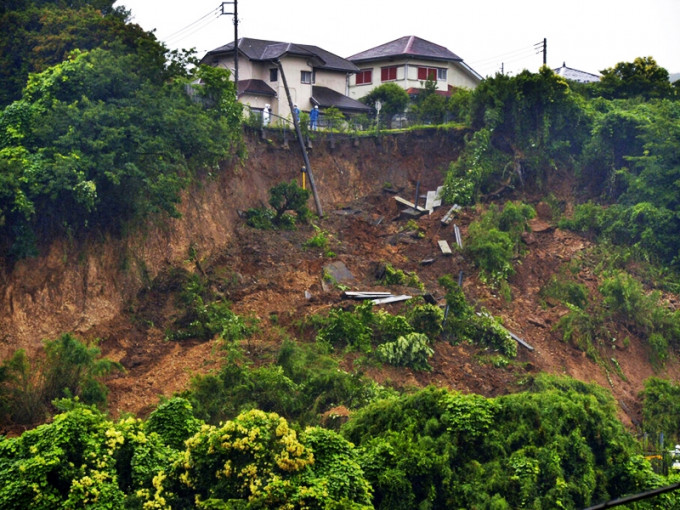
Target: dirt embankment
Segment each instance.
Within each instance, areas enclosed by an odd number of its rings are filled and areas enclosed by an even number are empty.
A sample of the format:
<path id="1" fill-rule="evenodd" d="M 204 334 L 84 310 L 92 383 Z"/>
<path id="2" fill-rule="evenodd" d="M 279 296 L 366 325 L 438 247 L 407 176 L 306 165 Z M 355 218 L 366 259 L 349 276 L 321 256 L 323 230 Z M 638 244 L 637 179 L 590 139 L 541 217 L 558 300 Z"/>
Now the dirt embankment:
<path id="1" fill-rule="evenodd" d="M 166 342 L 163 336 L 174 309 L 171 282 L 164 280 L 172 268 L 202 271 L 224 284 L 222 291 L 236 313 L 260 318 L 260 331 L 246 346 L 252 362 L 272 358 L 283 327 L 295 334 L 293 326 L 307 315 L 326 311 L 332 306 L 344 306 L 338 288 L 322 285 L 323 267 L 331 261 L 318 250 L 306 250 L 301 247 L 316 232 L 309 226 L 293 232 L 259 231 L 246 227 L 238 212 L 267 203 L 269 189 L 278 182 L 299 179 L 302 159 L 297 145 L 275 133 L 252 133 L 247 139 L 248 158 L 242 163 L 225 163 L 220 172 L 185 193 L 181 219 L 150 220 L 143 230 L 123 239 L 99 238 L 75 242 L 60 241 L 49 246 L 39 258 L 19 262 L 13 270 L 0 272 L 0 357 L 4 358 L 18 348 L 36 349 L 42 339 L 72 331 L 86 338 L 101 338 L 104 354 L 122 363 L 127 372 L 110 378 L 110 410 L 115 417 L 119 412 L 147 413 L 160 397 L 185 388 L 193 374 L 213 369 L 218 355 L 211 342 Z M 375 274 L 376 265 L 386 261 L 405 271 L 415 271 L 429 292 L 441 302 L 444 293 L 437 280 L 441 275 L 465 273 L 464 290 L 469 300 L 503 318 L 505 326 L 535 347 L 532 352 L 519 346 L 517 360 L 509 366 L 496 366 L 474 346 L 437 343 L 430 373 L 390 367 L 361 367 L 378 381 L 404 387 L 435 385 L 491 396 L 518 389 L 522 381 L 541 371 L 568 375 L 610 388 L 619 404 L 622 419 L 631 426 L 639 417 L 638 395 L 644 379 L 654 374 L 644 344 L 632 337 L 625 347 L 621 341 L 603 349 L 603 358 L 615 358 L 621 373 L 607 372 L 576 348 L 562 341 L 554 327 L 566 310 L 561 305 L 545 306 L 539 290 L 589 245 L 585 239 L 553 227 L 544 207 L 525 241 L 527 252 L 510 281 L 512 300 L 508 301 L 478 280 L 472 262 L 459 253 L 445 257 L 437 247 L 439 238 L 455 244 L 452 226 L 440 222 L 446 207 L 417 220 L 418 231 L 408 230 L 393 195 L 383 190 L 387 185 L 412 201 L 419 181 L 421 194 L 442 184 L 449 163 L 455 159 L 463 143 L 463 133 L 430 131 L 363 139 L 330 137 L 314 140 L 309 156 L 325 217 L 316 223 L 328 234 L 335 261 L 342 262 L 354 276 L 345 284 L 353 290 L 379 290 Z M 557 196 L 570 199 L 569 181 L 559 178 L 547 187 Z M 464 210 L 455 218 L 465 239 L 468 225 L 475 219 L 475 210 Z M 595 290 L 596 277 L 586 267 L 574 278 Z M 678 377 L 677 363 L 670 361 L 661 376 Z M 400 305 L 387 305 L 388 310 L 397 311 Z"/>
<path id="2" fill-rule="evenodd" d="M 44 338 L 52 338 L 68 330 L 87 335 L 96 326 L 116 319 L 134 296 L 164 269 L 187 259 L 190 247 L 209 257 L 233 243 L 234 226 L 240 222 L 238 212 L 267 202 L 269 188 L 283 180 L 299 179 L 302 160 L 298 145 L 275 132 L 263 136 L 252 132 L 246 139 L 248 158 L 243 162 L 225 163 L 215 177 L 208 177 L 184 195 L 181 207 L 182 219 L 150 219 L 145 228 L 123 239 L 96 236 L 78 241 L 62 239 L 43 249 L 39 257 L 21 261 L 11 271 L 0 266 L 0 358 L 4 359 L 18 348 L 35 349 Z M 411 189 L 413 183 L 420 179 L 424 188 L 441 183 L 443 173 L 456 155 L 462 142 L 461 133 L 428 132 L 357 140 L 347 137 L 323 138 L 315 141 L 310 151 L 310 161 L 323 208 L 330 209 L 374 192 L 386 183 Z"/>

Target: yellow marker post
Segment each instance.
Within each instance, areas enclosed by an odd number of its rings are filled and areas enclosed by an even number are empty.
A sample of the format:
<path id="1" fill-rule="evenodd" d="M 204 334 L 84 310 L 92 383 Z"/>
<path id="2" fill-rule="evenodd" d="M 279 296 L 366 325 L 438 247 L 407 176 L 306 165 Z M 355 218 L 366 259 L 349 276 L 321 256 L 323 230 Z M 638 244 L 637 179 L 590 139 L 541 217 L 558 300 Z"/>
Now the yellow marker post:
<path id="1" fill-rule="evenodd" d="M 301 167 L 302 179 L 302 189 L 306 189 L 306 167 L 304 166 Z"/>

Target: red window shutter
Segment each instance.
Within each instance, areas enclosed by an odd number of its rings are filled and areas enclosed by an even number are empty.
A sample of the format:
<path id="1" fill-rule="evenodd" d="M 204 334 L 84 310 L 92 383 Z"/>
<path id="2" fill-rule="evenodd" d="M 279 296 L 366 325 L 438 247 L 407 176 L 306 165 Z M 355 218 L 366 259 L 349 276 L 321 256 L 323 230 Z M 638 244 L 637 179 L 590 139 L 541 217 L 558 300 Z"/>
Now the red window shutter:
<path id="1" fill-rule="evenodd" d="M 422 80 L 425 81 L 427 78 L 427 68 L 421 67 L 419 67 L 418 70 L 418 80 Z"/>

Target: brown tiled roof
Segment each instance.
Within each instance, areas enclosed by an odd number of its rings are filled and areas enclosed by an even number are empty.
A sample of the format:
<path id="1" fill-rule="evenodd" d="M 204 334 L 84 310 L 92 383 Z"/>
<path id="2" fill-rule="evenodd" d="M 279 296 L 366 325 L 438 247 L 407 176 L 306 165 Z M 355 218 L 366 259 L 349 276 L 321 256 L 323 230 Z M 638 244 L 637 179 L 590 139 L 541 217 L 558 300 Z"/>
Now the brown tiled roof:
<path id="1" fill-rule="evenodd" d="M 357 72 L 358 68 L 351 62 L 341 57 L 316 46 L 248 38 L 242 38 L 238 40 L 238 51 L 252 61 L 266 61 L 275 60 L 287 55 L 313 58 L 314 67 L 345 72 Z M 233 53 L 234 49 L 234 41 L 208 52 L 200 61 L 210 63 L 211 58 L 223 54 Z"/>
<path id="2" fill-rule="evenodd" d="M 416 36 L 405 36 L 395 40 L 348 57 L 349 60 L 357 64 L 377 60 L 399 57 L 412 58 L 421 57 L 430 60 L 434 60 L 452 62 L 459 62 L 463 60 L 451 51 L 444 47 L 425 40 Z"/>
<path id="3" fill-rule="evenodd" d="M 340 93 L 326 87 L 320 86 L 312 86 L 312 93 L 311 102 L 321 108 L 335 107 L 342 111 L 360 113 L 368 113 L 372 111 L 372 109 L 366 105 Z"/>
<path id="4" fill-rule="evenodd" d="M 244 94 L 253 95 L 276 96 L 276 92 L 265 82 L 263 80 L 255 79 L 249 79 L 245 80 L 239 80 L 238 86 L 238 90 L 239 96 Z"/>

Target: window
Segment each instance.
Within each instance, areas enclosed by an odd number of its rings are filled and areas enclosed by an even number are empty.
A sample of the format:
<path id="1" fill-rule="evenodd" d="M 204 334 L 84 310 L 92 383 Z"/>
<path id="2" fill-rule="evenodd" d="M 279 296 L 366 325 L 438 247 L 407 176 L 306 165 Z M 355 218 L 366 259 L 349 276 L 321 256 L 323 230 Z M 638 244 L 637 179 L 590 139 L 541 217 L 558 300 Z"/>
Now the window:
<path id="1" fill-rule="evenodd" d="M 438 68 L 438 70 L 437 79 L 440 81 L 447 81 L 447 69 L 443 68 Z"/>
<path id="2" fill-rule="evenodd" d="M 372 82 L 372 69 L 365 69 L 367 70 L 362 70 L 357 73 L 356 76 L 356 85 L 371 84 Z"/>
<path id="3" fill-rule="evenodd" d="M 430 67 L 418 67 L 418 79 L 423 81 L 430 80 L 436 81 L 441 78 L 439 72 L 443 70 L 444 77 L 443 79 L 445 80 L 446 73 L 446 69 L 441 69 Z"/>
<path id="4" fill-rule="evenodd" d="M 311 84 L 315 82 L 314 75 L 314 73 L 310 71 L 301 71 L 301 83 L 306 84 Z"/>
<path id="5" fill-rule="evenodd" d="M 269 76 L 270 74 L 269 80 L 270 82 L 274 82 L 278 81 L 278 70 L 277 68 L 273 68 L 269 70 Z"/>
<path id="6" fill-rule="evenodd" d="M 393 66 L 391 67 L 385 67 L 381 68 L 381 80 L 382 82 L 389 81 L 393 81 L 397 79 L 397 66 Z"/>

